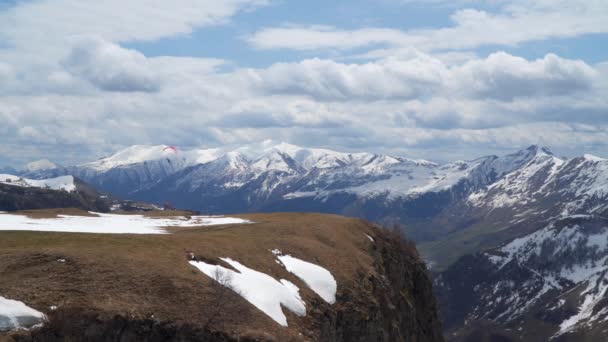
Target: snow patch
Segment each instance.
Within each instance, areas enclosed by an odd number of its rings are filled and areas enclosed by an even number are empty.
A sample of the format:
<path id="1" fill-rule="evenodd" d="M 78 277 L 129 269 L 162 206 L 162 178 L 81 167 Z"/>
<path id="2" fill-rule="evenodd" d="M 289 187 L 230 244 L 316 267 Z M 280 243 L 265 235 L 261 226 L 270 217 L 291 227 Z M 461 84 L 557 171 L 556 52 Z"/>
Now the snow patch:
<path id="1" fill-rule="evenodd" d="M 92 213 L 95 217 L 60 215 L 56 218 L 33 219 L 24 215 L 6 214 L 0 214 L 0 231 L 32 231 L 55 232 L 86 233 L 125 234 L 168 234 L 164 227 L 193 227 L 228 224 L 239 224 L 250 223 L 250 221 L 238 218 L 226 217 L 193 216 L 189 218 L 170 217 L 166 218 L 154 218 L 141 215 L 122 215 L 112 214 Z"/>
<path id="2" fill-rule="evenodd" d="M 55 178 L 39 180 L 26 179 L 21 177 L 5 174 L 0 174 L 0 183 L 10 185 L 22 187 L 27 187 L 48 188 L 54 190 L 64 190 L 70 192 L 74 191 L 76 187 L 74 183 L 74 178 L 71 176 L 63 176 Z"/>
<path id="3" fill-rule="evenodd" d="M 29 307 L 22 302 L 8 299 L 0 296 L 0 331 L 7 331 L 31 327 L 41 323 L 45 316 L 40 312 Z"/>
<path id="4" fill-rule="evenodd" d="M 300 278 L 310 289 L 319 295 L 322 299 L 331 304 L 335 303 L 336 299 L 337 283 L 331 272 L 324 268 L 315 264 L 307 262 L 289 255 L 281 255 L 275 254 L 280 262 L 286 269 L 286 270 Z"/>
<path id="5" fill-rule="evenodd" d="M 230 288 L 282 326 L 288 326 L 287 319 L 282 309 L 283 306 L 298 316 L 306 316 L 306 306 L 299 294 L 299 288 L 289 281 L 282 279 L 278 281 L 274 278 L 264 273 L 249 268 L 229 258 L 220 258 L 239 272 L 237 272 L 218 265 L 214 265 L 199 261 L 190 261 L 191 266 L 192 265 L 208 276 L 217 281 L 218 275 L 220 275 L 221 284 Z"/>

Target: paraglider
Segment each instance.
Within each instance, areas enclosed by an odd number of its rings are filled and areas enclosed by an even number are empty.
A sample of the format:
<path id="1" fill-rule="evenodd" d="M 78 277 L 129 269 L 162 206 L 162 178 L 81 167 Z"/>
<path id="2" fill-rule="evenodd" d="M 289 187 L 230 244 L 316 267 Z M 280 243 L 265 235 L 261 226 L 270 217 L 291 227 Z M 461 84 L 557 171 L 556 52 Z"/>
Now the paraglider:
<path id="1" fill-rule="evenodd" d="M 168 146 L 163 148 L 163 152 L 167 151 L 171 151 L 176 154 L 178 153 L 176 152 L 178 152 L 176 147 L 172 146 Z"/>

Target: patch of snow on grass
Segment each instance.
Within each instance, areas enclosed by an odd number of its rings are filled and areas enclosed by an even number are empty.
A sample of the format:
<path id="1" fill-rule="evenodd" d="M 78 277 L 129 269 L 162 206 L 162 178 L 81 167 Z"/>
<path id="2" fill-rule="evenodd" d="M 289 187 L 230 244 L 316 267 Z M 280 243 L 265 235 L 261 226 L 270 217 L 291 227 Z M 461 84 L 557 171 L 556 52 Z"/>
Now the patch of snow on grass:
<path id="1" fill-rule="evenodd" d="M 278 281 L 274 278 L 264 273 L 249 268 L 229 258 L 220 258 L 224 261 L 237 270 L 237 272 L 218 265 L 214 265 L 199 261 L 190 261 L 191 266 L 192 265 L 208 276 L 214 279 L 217 274 L 223 274 L 227 276 L 223 278 L 228 280 L 228 284 L 221 284 L 229 287 L 278 323 L 283 326 L 288 326 L 286 317 L 283 312 L 281 306 L 284 306 L 298 316 L 306 316 L 306 311 L 305 304 L 299 294 L 299 288 L 289 281 L 282 279 Z"/>
<path id="2" fill-rule="evenodd" d="M 277 257 L 283 266 L 291 273 L 292 273 L 302 280 L 312 290 L 327 302 L 331 304 L 335 303 L 336 299 L 337 284 L 335 279 L 331 273 L 326 269 L 322 267 L 299 259 L 288 255 L 277 255 Z"/>
<path id="3" fill-rule="evenodd" d="M 189 218 L 155 218 L 138 215 L 124 215 L 94 213 L 93 217 L 60 215 L 56 218 L 34 219 L 23 215 L 7 214 L 0 214 L 0 231 L 33 231 L 56 232 L 87 233 L 126 234 L 168 234 L 164 227 L 192 227 L 216 225 L 249 223 L 251 222 L 240 218 L 224 217 L 193 216 Z"/>
<path id="4" fill-rule="evenodd" d="M 0 331 L 8 331 L 23 328 L 29 328 L 42 322 L 44 318 L 44 314 L 33 309 L 21 302 L 4 298 L 0 296 Z"/>

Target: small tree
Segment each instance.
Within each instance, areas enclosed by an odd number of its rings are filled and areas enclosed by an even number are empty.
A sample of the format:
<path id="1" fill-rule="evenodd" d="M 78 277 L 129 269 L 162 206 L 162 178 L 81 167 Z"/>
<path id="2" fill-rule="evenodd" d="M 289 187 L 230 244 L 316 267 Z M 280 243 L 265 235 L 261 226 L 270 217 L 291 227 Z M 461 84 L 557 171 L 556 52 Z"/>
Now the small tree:
<path id="1" fill-rule="evenodd" d="M 205 312 L 206 320 L 204 327 L 206 329 L 223 329 L 225 321 L 224 315 L 229 311 L 229 307 L 235 304 L 234 302 L 235 298 L 233 294 L 239 292 L 234 287 L 232 283 L 232 275 L 231 273 L 220 268 L 216 268 L 211 277 L 213 281 L 210 283 L 211 295 L 212 297 L 206 302 L 207 304 Z"/>

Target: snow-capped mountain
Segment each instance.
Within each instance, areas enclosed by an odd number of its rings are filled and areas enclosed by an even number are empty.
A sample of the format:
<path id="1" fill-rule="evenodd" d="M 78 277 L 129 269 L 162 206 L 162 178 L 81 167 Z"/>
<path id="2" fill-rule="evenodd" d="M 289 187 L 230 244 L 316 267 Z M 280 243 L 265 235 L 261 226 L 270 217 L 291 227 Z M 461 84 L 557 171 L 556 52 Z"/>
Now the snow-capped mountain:
<path id="1" fill-rule="evenodd" d="M 575 215 L 558 219 L 532 233 L 516 239 L 498 248 L 462 258 L 435 279 L 435 287 L 440 296 L 445 325 L 455 334 L 470 334 L 479 329 L 488 329 L 479 322 L 488 322 L 513 340 L 530 341 L 558 340 L 563 341 L 606 341 L 608 337 L 608 218 L 592 215 Z"/>
<path id="2" fill-rule="evenodd" d="M 548 149 L 534 146 L 503 156 L 489 156 L 467 161 L 459 161 L 441 164 L 395 156 L 366 153 L 344 153 L 324 149 L 306 148 L 284 143 L 274 145 L 263 143 L 232 149 L 206 149 L 184 150 L 165 145 L 151 146 L 133 146 L 102 159 L 76 166 L 24 173 L 27 178 L 49 178 L 69 174 L 81 179 L 100 189 L 126 198 L 162 204 L 167 202 L 179 207 L 217 214 L 256 211 L 311 211 L 335 213 L 366 218 L 377 222 L 401 224 L 411 238 L 420 243 L 424 255 L 440 265 L 446 265 L 454 261 L 462 254 L 496 246 L 516 236 L 530 232 L 553 218 L 576 214 L 590 214 L 605 211 L 608 182 L 608 161 L 587 155 L 566 160 L 554 156 Z"/>
<path id="3" fill-rule="evenodd" d="M 59 166 L 52 162 L 47 159 L 42 159 L 40 160 L 34 161 L 26 164 L 24 170 L 26 172 L 33 172 L 47 170 L 55 169 Z"/>

